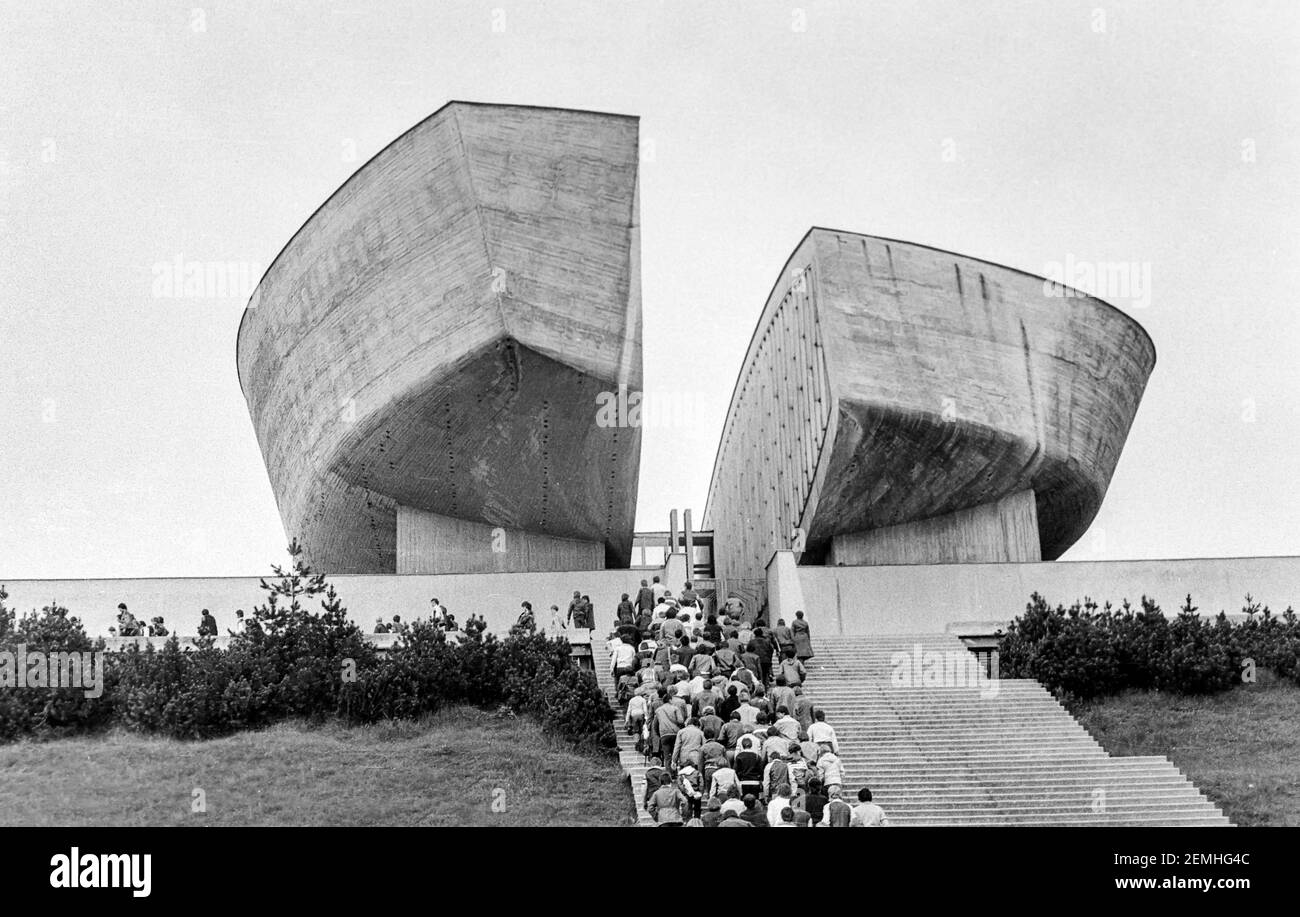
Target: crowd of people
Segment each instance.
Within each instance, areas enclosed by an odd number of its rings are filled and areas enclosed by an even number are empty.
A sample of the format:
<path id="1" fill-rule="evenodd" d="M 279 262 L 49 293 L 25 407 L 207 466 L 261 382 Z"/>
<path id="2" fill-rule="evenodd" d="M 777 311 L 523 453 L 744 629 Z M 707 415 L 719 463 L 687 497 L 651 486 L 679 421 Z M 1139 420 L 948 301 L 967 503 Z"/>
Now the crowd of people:
<path id="1" fill-rule="evenodd" d="M 858 791 L 856 806 L 843 798 L 844 774 L 836 732 L 805 692 L 812 650 L 810 628 L 801 610 L 789 625 L 781 618 L 770 628 L 763 617 L 750 618 L 741 602 L 730 600 L 718 614 L 708 613 L 689 581 L 676 599 L 656 579 L 653 585 L 644 582 L 635 600 L 623 595 L 608 646 L 618 702 L 623 706 L 623 725 L 648 763 L 643 803 L 651 818 L 660 826 L 848 827 L 888 825 L 887 818 L 866 787 Z"/>
<path id="2" fill-rule="evenodd" d="M 635 597 L 622 594 L 609 637 L 609 664 L 625 728 L 648 763 L 643 804 L 659 826 L 851 827 L 888 825 L 888 820 L 866 787 L 858 791 L 856 806 L 843 798 L 844 773 L 837 734 L 805 691 L 812 650 L 810 627 L 801 610 L 789 624 L 781 618 L 771 627 L 762 615 L 752 615 L 738 597 L 729 597 L 721 609 L 711 610 L 689 581 L 677 597 L 656 577 L 643 581 Z M 555 635 L 596 628 L 592 599 L 577 589 L 565 613 L 552 604 L 548 631 Z M 429 620 L 448 640 L 459 642 L 486 631 L 487 621 L 472 614 L 461 628 L 453 614 L 434 596 Z M 161 615 L 144 625 L 122 603 L 118 607 L 118 625 L 110 631 L 119 636 L 168 636 Z M 412 626 L 394 614 L 390 623 L 377 618 L 374 634 L 404 634 Z M 515 628 L 531 633 L 539 626 L 530 602 L 524 601 Z M 202 610 L 198 630 L 199 637 L 217 637 L 218 624 L 207 608 Z M 260 625 L 239 609 L 231 636 Z"/>
<path id="3" fill-rule="evenodd" d="M 120 603 L 117 607 L 117 624 L 109 627 L 109 635 L 115 637 L 166 637 L 170 635 L 170 631 L 165 624 L 163 616 L 154 616 L 146 622 L 137 619 L 129 610 L 125 603 Z M 198 631 L 199 636 L 216 636 L 217 631 L 216 621 L 207 609 L 202 609 Z M 237 614 L 242 617 L 242 610 Z"/>
<path id="4" fill-rule="evenodd" d="M 436 596 L 430 600 L 431 609 L 429 621 L 442 635 L 444 639 L 458 643 L 482 635 L 487 629 L 486 619 L 480 615 L 470 614 L 463 627 L 457 621 L 454 614 L 443 605 Z M 408 634 L 412 623 L 403 621 L 400 615 L 393 615 L 391 622 L 386 622 L 381 618 L 377 618 L 373 630 L 374 634 Z M 530 612 L 532 607 L 526 601 L 524 604 Z"/>

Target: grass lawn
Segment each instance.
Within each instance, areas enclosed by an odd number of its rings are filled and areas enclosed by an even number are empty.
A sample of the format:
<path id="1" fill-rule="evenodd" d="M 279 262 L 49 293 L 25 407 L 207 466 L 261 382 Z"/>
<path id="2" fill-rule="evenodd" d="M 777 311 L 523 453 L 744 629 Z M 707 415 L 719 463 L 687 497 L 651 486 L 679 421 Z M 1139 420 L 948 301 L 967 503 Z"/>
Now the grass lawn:
<path id="1" fill-rule="evenodd" d="M 210 826 L 215 825 L 614 826 L 627 824 L 634 814 L 631 793 L 616 759 L 579 754 L 546 737 L 533 721 L 457 707 L 421 722 L 399 722 L 357 727 L 286 724 L 209 741 L 185 742 L 115 731 L 94 737 L 0 745 L 0 825 Z M 192 812 L 193 790 L 202 789 L 207 813 Z"/>
<path id="2" fill-rule="evenodd" d="M 1112 755 L 1165 755 L 1237 825 L 1300 826 L 1300 685 L 1280 682 L 1270 684 L 1243 685 L 1224 693 L 1206 697 L 1189 697 L 1152 692 L 1135 692 L 1088 702 L 1074 711 L 1077 718 Z"/>

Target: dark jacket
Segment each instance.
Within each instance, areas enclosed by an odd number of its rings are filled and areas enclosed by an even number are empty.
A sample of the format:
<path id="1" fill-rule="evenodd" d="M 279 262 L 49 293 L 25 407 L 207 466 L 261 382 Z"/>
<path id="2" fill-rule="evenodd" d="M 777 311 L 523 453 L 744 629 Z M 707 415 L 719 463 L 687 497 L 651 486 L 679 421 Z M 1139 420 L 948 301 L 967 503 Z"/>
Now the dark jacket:
<path id="1" fill-rule="evenodd" d="M 717 694 L 710 690 L 705 690 L 696 695 L 691 701 L 692 711 L 696 717 L 702 717 L 704 708 L 709 707 L 714 707 L 716 715 L 716 708 L 719 701 Z"/>
<path id="2" fill-rule="evenodd" d="M 655 603 L 652 589 L 647 586 L 640 588 L 637 595 L 636 600 L 637 607 L 642 611 L 649 612 L 653 609 Z"/>
<path id="3" fill-rule="evenodd" d="M 761 756 L 754 752 L 738 752 L 735 757 L 733 767 L 737 774 L 738 780 L 742 782 L 761 782 L 764 770 L 764 766 Z"/>
<path id="4" fill-rule="evenodd" d="M 740 736 L 748 732 L 742 723 L 728 720 L 724 724 L 720 733 L 719 740 L 728 750 L 735 748 L 737 742 Z"/>
<path id="5" fill-rule="evenodd" d="M 718 703 L 715 709 L 717 716 L 725 722 L 729 721 L 731 713 L 740 708 L 741 700 L 740 702 L 738 695 L 729 694 Z"/>
<path id="6" fill-rule="evenodd" d="M 828 802 L 828 797 L 821 794 L 814 794 L 810 793 L 805 796 L 805 807 L 812 820 L 813 825 L 817 825 L 822 819 L 825 806 Z"/>
<path id="7" fill-rule="evenodd" d="M 672 702 L 661 704 L 655 711 L 654 720 L 657 735 L 662 736 L 670 735 L 675 736 L 685 724 L 685 718 L 683 710 Z"/>
<path id="8" fill-rule="evenodd" d="M 666 782 L 671 782 L 671 779 L 666 769 L 660 766 L 648 768 L 645 774 L 646 786 L 643 802 L 648 804 L 649 799 L 660 786 Z"/>
<path id="9" fill-rule="evenodd" d="M 710 768 L 716 769 L 727 766 L 726 751 L 723 745 L 716 740 L 706 741 L 701 751 L 703 765 L 706 770 Z"/>

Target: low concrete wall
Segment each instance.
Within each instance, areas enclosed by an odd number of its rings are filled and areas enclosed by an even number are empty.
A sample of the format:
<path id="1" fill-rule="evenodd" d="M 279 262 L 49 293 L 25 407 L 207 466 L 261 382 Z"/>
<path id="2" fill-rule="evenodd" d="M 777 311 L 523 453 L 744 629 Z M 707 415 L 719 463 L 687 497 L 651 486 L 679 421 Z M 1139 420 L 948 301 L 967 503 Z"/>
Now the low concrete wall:
<path id="1" fill-rule="evenodd" d="M 517 620 L 522 600 L 531 601 L 539 626 L 545 628 L 550 621 L 549 605 L 556 604 L 564 614 L 575 589 L 591 597 L 596 610 L 597 632 L 611 624 L 622 592 L 635 597 L 641 578 L 649 580 L 654 571 L 635 570 L 443 575 L 395 575 L 367 574 L 329 576 L 352 619 L 370 632 L 377 616 L 389 620 L 397 613 L 406 621 L 429 616 L 429 598 L 437 596 L 463 626 L 471 613 L 483 615 L 491 632 L 504 633 Z M 116 604 L 124 601 L 137 619 L 145 621 L 160 614 L 174 634 L 195 635 L 203 607 L 211 610 L 223 635 L 233 626 L 235 608 L 243 608 L 247 614 L 265 599 L 258 577 L 81 580 L 0 580 L 10 594 L 5 605 L 21 614 L 55 601 L 82 619 L 89 634 L 108 636 L 108 628 L 116 623 Z"/>
<path id="2" fill-rule="evenodd" d="M 411 508 L 398 504 L 396 524 L 396 564 L 398 574 L 430 574 L 602 570 L 605 566 L 605 546 L 601 543 L 549 536 L 538 533 L 506 529 Z"/>
<path id="3" fill-rule="evenodd" d="M 1289 605 L 1300 610 L 1300 557 L 1264 557 L 1169 560 L 969 564 L 854 567 L 798 567 L 798 573 L 809 620 L 817 634 L 887 634 L 952 631 L 979 633 L 991 622 L 1006 622 L 1021 613 L 1035 590 L 1053 604 L 1069 605 L 1088 596 L 1100 605 L 1108 600 L 1117 606 L 1127 597 L 1136 607 L 1142 595 L 1153 597 L 1165 612 L 1174 614 L 1189 592 L 1202 615 L 1240 612 L 1246 593 L 1279 614 Z"/>

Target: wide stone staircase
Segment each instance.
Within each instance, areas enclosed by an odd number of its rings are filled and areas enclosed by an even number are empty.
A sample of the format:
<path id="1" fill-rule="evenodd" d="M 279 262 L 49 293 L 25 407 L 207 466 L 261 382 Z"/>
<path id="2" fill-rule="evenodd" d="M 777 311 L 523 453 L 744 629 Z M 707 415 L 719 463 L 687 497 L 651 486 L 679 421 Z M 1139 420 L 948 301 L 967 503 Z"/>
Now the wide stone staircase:
<path id="1" fill-rule="evenodd" d="M 854 802 L 860 786 L 868 785 L 893 824 L 922 826 L 1079 825 L 1229 825 L 1228 819 L 1165 757 L 1111 757 L 1039 683 L 1023 679 L 975 680 L 969 677 L 973 656 L 956 636 L 939 634 L 815 638 L 806 691 L 836 730 L 846 774 L 845 796 Z M 640 824 L 652 824 L 642 805 L 645 765 L 619 720 L 616 724 L 622 768 L 630 775 Z M 598 683 L 614 705 L 614 687 L 605 646 L 592 641 Z"/>
<path id="2" fill-rule="evenodd" d="M 852 797 L 866 784 L 895 825 L 1228 825 L 1228 820 L 1166 757 L 1112 757 L 1037 681 L 1022 679 L 983 680 L 955 677 L 972 654 L 952 635 L 916 634 L 881 637 L 838 637 L 815 639 L 806 691 L 836 730 L 846 771 L 846 795 Z"/>

